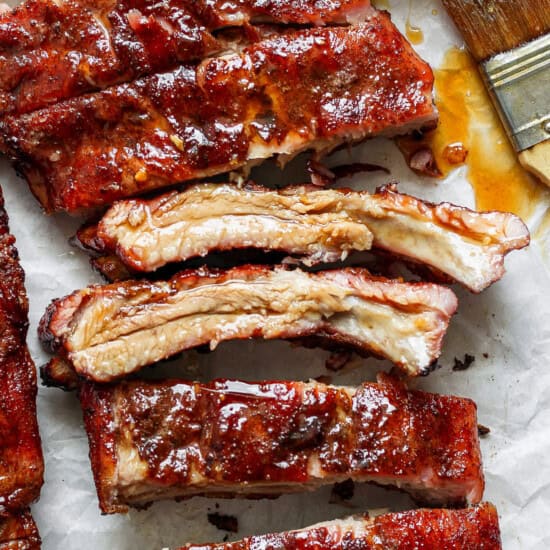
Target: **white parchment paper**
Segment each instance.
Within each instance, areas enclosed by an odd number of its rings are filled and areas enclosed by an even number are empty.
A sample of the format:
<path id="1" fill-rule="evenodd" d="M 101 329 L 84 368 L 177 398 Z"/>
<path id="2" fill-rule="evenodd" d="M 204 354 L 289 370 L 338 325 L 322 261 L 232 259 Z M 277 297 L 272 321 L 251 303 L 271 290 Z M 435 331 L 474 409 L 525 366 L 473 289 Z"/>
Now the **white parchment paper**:
<path id="1" fill-rule="evenodd" d="M 443 368 L 413 384 L 424 389 L 472 397 L 479 404 L 479 421 L 492 431 L 482 442 L 487 485 L 486 498 L 499 508 L 504 545 L 508 549 L 543 550 L 550 548 L 550 300 L 550 239 L 536 226 L 550 205 L 548 194 L 528 222 L 536 237 L 530 249 L 509 255 L 505 278 L 478 297 L 457 288 L 461 306 L 451 325 L 440 362 Z M 374 508 L 402 509 L 413 506 L 407 497 L 372 487 L 357 487 L 355 496 L 348 505 L 329 504 L 330 487 L 311 494 L 286 496 L 272 501 L 209 500 L 198 498 L 181 503 L 161 502 L 144 511 L 134 511 L 125 516 L 100 516 L 88 458 L 88 446 L 76 397 L 54 389 L 40 388 L 38 400 L 39 419 L 46 462 L 46 480 L 41 499 L 32 509 L 42 534 L 44 550 L 114 550 L 174 548 L 187 542 L 221 541 L 226 534 L 206 521 L 209 510 L 238 516 L 239 532 L 232 539 L 252 534 L 288 530 Z M 38 366 L 47 360 L 36 339 L 36 326 L 49 301 L 100 279 L 91 270 L 84 254 L 71 248 L 68 241 L 81 221 L 64 216 L 45 217 L 23 181 L 17 178 L 6 162 L 0 162 L 0 172 L 6 203 L 26 274 L 30 306 L 29 347 Z M 292 348 L 286 343 L 241 342 L 220 345 L 212 355 L 187 355 L 170 371 L 205 380 L 221 376 L 256 380 L 266 378 L 304 379 L 324 374 L 325 352 Z M 473 207 L 473 194 L 461 168 L 440 182 L 418 178 L 408 170 L 394 144 L 376 139 L 353 150 L 353 159 L 381 164 L 392 169 L 391 178 L 402 182 L 400 189 L 435 201 L 446 200 Z M 425 41 L 416 49 L 436 67 L 447 48 L 462 43 L 437 0 L 417 0 L 411 4 L 403 0 L 392 0 L 389 5 L 395 21 L 403 30 L 407 16 L 424 31 Z M 335 377 L 333 383 L 355 383 L 372 378 L 378 369 L 387 369 L 389 364 L 372 359 L 358 361 L 358 368 Z M 453 358 L 462 358 L 466 352 L 475 356 L 475 364 L 465 372 L 452 372 Z M 367 175 L 354 178 L 357 186 L 372 186 L 388 181 L 388 175 Z M 260 181 L 281 179 L 274 165 L 267 165 L 253 175 Z M 296 183 L 304 178 L 299 161 L 285 177 Z M 348 152 L 341 152 L 331 163 L 349 162 Z"/>

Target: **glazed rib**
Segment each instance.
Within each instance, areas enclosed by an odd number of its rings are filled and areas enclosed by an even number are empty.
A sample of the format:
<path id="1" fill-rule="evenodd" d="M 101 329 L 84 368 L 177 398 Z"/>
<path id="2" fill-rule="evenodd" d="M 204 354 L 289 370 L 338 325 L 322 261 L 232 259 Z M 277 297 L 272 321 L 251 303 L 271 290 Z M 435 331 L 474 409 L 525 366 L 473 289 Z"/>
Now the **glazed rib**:
<path id="1" fill-rule="evenodd" d="M 251 266 L 224 271 L 193 270 L 180 273 L 168 281 L 130 281 L 102 286 L 92 286 L 52 303 L 41 322 L 40 335 L 44 344 L 71 364 L 79 375 L 100 382 L 115 380 L 146 366 L 191 348 L 207 344 L 213 350 L 222 340 L 258 338 L 271 339 L 278 338 L 293 339 L 313 336 L 390 359 L 411 376 L 426 373 L 440 352 L 442 340 L 450 319 L 457 307 L 456 297 L 449 289 L 428 283 L 406 283 L 373 277 L 363 269 L 343 269 L 312 274 L 297 270 Z"/>
<path id="2" fill-rule="evenodd" d="M 81 388 L 80 397 L 90 445 L 90 456 L 101 508 L 104 513 L 126 512 L 129 506 L 141 506 L 155 500 L 198 495 L 256 497 L 308 490 L 347 479 L 396 487 L 408 492 L 420 501 L 434 505 L 476 503 L 480 501 L 484 486 L 477 429 L 476 405 L 468 399 L 407 390 L 392 378 L 383 375 L 379 384 L 367 383 L 356 389 L 301 382 L 265 382 L 217 381 L 207 384 L 180 381 L 146 382 L 142 381 L 122 382 L 117 385 L 95 385 L 87 383 Z"/>
<path id="3" fill-rule="evenodd" d="M 40 550 L 41 542 L 38 530 L 29 510 L 27 509 L 18 514 L 5 517 L 0 517 L 0 550 Z"/>
<path id="4" fill-rule="evenodd" d="M 132 80 L 141 76 L 171 69 L 182 63 L 201 60 L 224 49 L 224 41 L 213 33 L 228 26 L 240 26 L 259 21 L 299 24 L 314 24 L 358 22 L 372 12 L 368 0 L 339 0 L 328 3 L 314 0 L 282 2 L 265 2 L 258 0 L 227 2 L 220 0 L 169 0 L 153 3 L 142 0 L 102 0 L 96 3 L 85 0 L 29 0 L 13 10 L 0 16 L 0 115 L 26 113 L 66 99 Z"/>
<path id="5" fill-rule="evenodd" d="M 502 550 L 497 512 L 493 505 L 486 503 L 464 510 L 424 509 L 381 515 L 373 518 L 357 516 L 323 523 L 301 530 L 277 534 L 253 536 L 240 541 L 217 544 L 188 544 L 179 550 L 247 550 L 283 548 L 289 550 L 303 550 L 311 548 L 321 548 L 325 550 L 386 550 L 390 549 L 403 550 L 421 549 L 426 550 Z"/>
<path id="6" fill-rule="evenodd" d="M 309 148 L 325 154 L 344 142 L 353 142 L 377 135 L 391 136 L 433 124 L 437 118 L 432 99 L 433 75 L 428 65 L 421 60 L 384 12 L 376 12 L 366 23 L 355 26 L 299 30 L 257 42 L 241 52 L 206 60 L 197 67 L 183 66 L 171 72 L 151 76 L 95 94 L 79 97 L 21 117 L 6 117 L 0 124 L 0 131 L 16 167 L 28 180 L 34 193 L 48 211 L 71 211 L 110 203 L 115 200 L 181 182 L 251 166 L 275 155 L 287 159 Z"/>
<path id="7" fill-rule="evenodd" d="M 38 497 L 43 480 L 43 460 L 36 416 L 36 371 L 26 345 L 28 303 L 24 285 L 24 273 L 19 263 L 14 237 L 9 233 L 8 219 L 4 209 L 4 201 L 0 190 L 0 394 L 0 516 L 25 508 Z"/>
<path id="8" fill-rule="evenodd" d="M 476 212 L 446 203 L 433 205 L 387 187 L 372 195 L 366 192 L 308 187 L 295 187 L 274 191 L 258 186 L 239 187 L 230 185 L 200 184 L 179 193 L 168 194 L 152 200 L 135 199 L 116 203 L 104 216 L 93 233 L 95 238 L 91 244 L 86 237 L 90 230 L 81 232 L 81 240 L 103 254 L 116 254 L 129 269 L 139 272 L 152 272 L 170 262 L 183 261 L 217 251 L 253 247 L 266 250 L 278 250 L 300 258 L 305 265 L 334 262 L 345 258 L 349 252 L 379 248 L 436 269 L 475 292 L 479 292 L 504 275 L 504 256 L 511 250 L 522 248 L 529 243 L 529 232 L 520 219 L 512 214 L 497 212 Z"/>

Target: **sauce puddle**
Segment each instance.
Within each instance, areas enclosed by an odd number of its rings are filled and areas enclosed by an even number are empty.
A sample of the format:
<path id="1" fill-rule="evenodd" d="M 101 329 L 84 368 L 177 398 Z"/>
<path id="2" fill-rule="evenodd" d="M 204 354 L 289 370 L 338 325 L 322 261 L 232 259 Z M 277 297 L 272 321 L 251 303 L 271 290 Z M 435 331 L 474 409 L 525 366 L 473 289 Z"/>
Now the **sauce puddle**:
<path id="1" fill-rule="evenodd" d="M 414 45 L 418 45 L 423 43 L 424 39 L 424 35 L 422 30 L 420 27 L 416 26 L 411 23 L 412 5 L 412 0 L 409 0 L 409 7 L 407 19 L 405 25 L 405 33 L 409 41 Z"/>
<path id="2" fill-rule="evenodd" d="M 435 72 L 436 103 L 440 114 L 440 122 L 437 129 L 425 135 L 421 142 L 432 149 L 437 165 L 444 176 L 460 165 L 467 164 L 467 177 L 474 190 L 477 210 L 499 210 L 512 212 L 527 220 L 544 194 L 544 186 L 535 181 L 521 166 L 487 93 L 474 61 L 466 51 L 454 47 L 447 52 L 441 66 Z M 420 145 L 409 138 L 401 146 L 405 148 L 412 146 L 418 149 Z"/>

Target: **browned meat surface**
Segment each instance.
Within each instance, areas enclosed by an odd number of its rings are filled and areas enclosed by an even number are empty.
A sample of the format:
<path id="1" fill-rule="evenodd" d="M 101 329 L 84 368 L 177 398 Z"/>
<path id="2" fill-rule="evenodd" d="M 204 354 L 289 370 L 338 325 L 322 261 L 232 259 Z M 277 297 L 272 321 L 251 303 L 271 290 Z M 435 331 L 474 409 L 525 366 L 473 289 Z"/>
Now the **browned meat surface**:
<path id="1" fill-rule="evenodd" d="M 314 336 L 390 359 L 410 375 L 424 374 L 439 355 L 444 334 L 457 306 L 456 296 L 449 289 L 429 283 L 408 283 L 373 277 L 363 269 L 342 269 L 311 274 L 298 270 L 292 271 L 278 267 L 247 266 L 226 271 L 195 270 L 182 272 L 168 281 L 129 281 L 102 286 L 92 286 L 53 302 L 41 321 L 40 336 L 45 346 L 69 362 L 79 375 L 100 382 L 115 380 L 146 366 L 191 348 L 207 344 L 213 349 L 224 340 L 254 338 L 300 338 Z"/>
<path id="2" fill-rule="evenodd" d="M 0 550 L 40 550 L 41 544 L 39 533 L 29 510 L 27 509 L 18 514 L 4 517 L 0 517 Z"/>
<path id="3" fill-rule="evenodd" d="M 245 0 L 228 2 L 223 0 L 166 0 L 154 3 L 143 0 L 101 0 L 94 2 L 86 0 L 29 0 L 15 9 L 0 16 L 0 115 L 26 113 L 63 100 L 152 73 L 171 69 L 182 63 L 199 60 L 223 50 L 226 44 L 212 33 L 227 26 L 240 26 L 259 21 L 306 24 L 344 23 L 362 20 L 372 11 L 368 0 L 304 0 L 277 1 Z"/>
<path id="4" fill-rule="evenodd" d="M 475 503 L 481 500 L 484 486 L 477 429 L 476 405 L 468 399 L 407 390 L 392 378 L 383 375 L 378 384 L 368 383 L 356 388 L 326 386 L 321 383 L 216 381 L 208 384 L 179 381 L 148 382 L 137 381 L 101 386 L 87 383 L 81 388 L 80 397 L 90 444 L 90 455 L 101 508 L 104 513 L 126 512 L 129 506 L 141 506 L 154 500 L 202 495 L 213 496 L 265 496 L 307 490 L 348 479 L 397 487 L 410 493 L 420 501 L 436 505 Z"/>
<path id="5" fill-rule="evenodd" d="M 319 189 L 311 186 L 295 187 L 274 191 L 253 184 L 241 189 L 234 185 L 200 184 L 179 193 L 175 192 L 150 200 L 135 199 L 117 202 L 105 215 L 96 228 L 87 228 L 80 233 L 81 243 L 103 254 L 115 254 L 133 271 L 152 272 L 170 262 L 183 261 L 212 252 L 251 247 L 267 250 L 279 250 L 299 258 L 307 265 L 344 259 L 350 252 L 380 248 L 415 262 L 427 264 L 476 292 L 483 290 L 504 275 L 504 256 L 510 251 L 528 246 L 530 233 L 518 217 L 508 213 L 494 212 L 476 212 L 446 203 L 435 205 L 399 193 L 390 186 L 373 195 L 349 190 Z"/>
<path id="6" fill-rule="evenodd" d="M 48 211 L 71 211 L 110 203 L 115 200 L 192 179 L 201 178 L 255 164 L 275 155 L 285 160 L 309 148 L 325 154 L 343 142 L 353 142 L 377 135 L 390 136 L 433 124 L 437 118 L 432 99 L 433 76 L 430 67 L 421 60 L 384 12 L 375 12 L 366 23 L 355 26 L 297 30 L 252 44 L 241 52 L 205 60 L 198 67 L 182 66 L 171 72 L 145 77 L 130 84 L 115 86 L 102 92 L 68 100 L 21 117 L 6 117 L 0 124 L 0 133 L 17 168 L 28 180 L 34 193 Z"/>
<path id="7" fill-rule="evenodd" d="M 4 209 L 4 202 L 0 190 L 0 394 L 0 516 L 26 507 L 33 501 L 38 498 L 43 479 L 43 460 L 36 416 L 36 371 L 26 345 L 28 303 L 24 285 L 24 273 L 19 263 L 14 237 L 9 233 L 8 219 Z"/>
<path id="8" fill-rule="evenodd" d="M 188 544 L 179 550 L 273 550 L 277 549 L 296 550 L 309 550 L 315 548 L 328 550 L 501 550 L 500 532 L 497 512 L 493 505 L 486 503 L 465 510 L 425 509 L 381 515 L 374 518 L 356 516 L 347 519 L 331 521 L 300 530 L 277 534 L 261 535 L 250 537 L 241 541 L 216 544 Z"/>

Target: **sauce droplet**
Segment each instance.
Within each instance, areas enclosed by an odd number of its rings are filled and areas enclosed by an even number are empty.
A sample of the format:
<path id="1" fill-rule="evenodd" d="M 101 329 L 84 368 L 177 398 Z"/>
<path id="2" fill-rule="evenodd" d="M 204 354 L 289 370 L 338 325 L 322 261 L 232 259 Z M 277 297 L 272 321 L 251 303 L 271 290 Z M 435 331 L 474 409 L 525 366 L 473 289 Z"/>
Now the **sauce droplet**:
<path id="1" fill-rule="evenodd" d="M 414 45 L 421 44 L 424 40 L 424 34 L 422 30 L 418 27 L 411 24 L 409 17 L 406 22 L 406 35 L 409 41 Z"/>
<path id="2" fill-rule="evenodd" d="M 407 19 L 405 25 L 405 33 L 408 39 L 413 45 L 417 45 L 421 44 L 424 40 L 424 36 L 423 32 L 419 27 L 412 24 L 411 22 L 412 8 L 412 4 L 413 0 L 409 0 L 409 6 Z"/>

